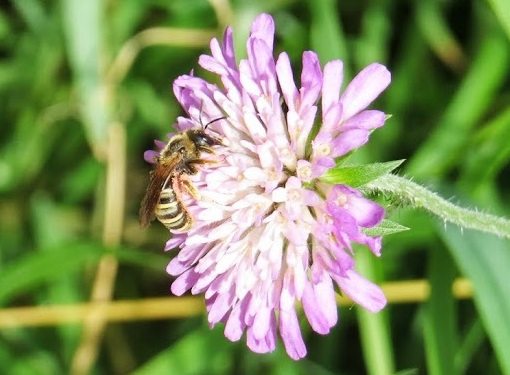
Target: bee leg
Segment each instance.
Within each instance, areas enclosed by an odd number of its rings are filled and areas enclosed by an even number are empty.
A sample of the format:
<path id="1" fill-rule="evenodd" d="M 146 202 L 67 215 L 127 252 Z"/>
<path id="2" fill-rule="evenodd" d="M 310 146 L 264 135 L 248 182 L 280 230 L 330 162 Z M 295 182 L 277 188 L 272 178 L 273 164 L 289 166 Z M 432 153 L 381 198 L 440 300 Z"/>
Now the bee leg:
<path id="1" fill-rule="evenodd" d="M 200 194 L 194 185 L 189 179 L 186 175 L 182 175 L 180 181 L 181 189 L 184 190 L 191 196 L 196 200 L 200 200 Z"/>

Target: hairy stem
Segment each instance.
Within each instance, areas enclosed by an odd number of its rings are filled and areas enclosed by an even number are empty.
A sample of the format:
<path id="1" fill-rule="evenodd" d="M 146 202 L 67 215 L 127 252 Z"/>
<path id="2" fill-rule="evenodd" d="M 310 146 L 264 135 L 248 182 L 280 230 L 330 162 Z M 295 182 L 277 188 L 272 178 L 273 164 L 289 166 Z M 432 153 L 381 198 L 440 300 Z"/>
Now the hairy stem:
<path id="1" fill-rule="evenodd" d="M 367 192 L 381 192 L 385 194 L 389 194 L 403 201 L 416 208 L 422 208 L 441 218 L 445 221 L 453 223 L 463 228 L 473 229 L 497 235 L 501 237 L 510 238 L 510 220 L 492 215 L 460 207 L 446 200 L 435 193 L 414 182 L 402 177 L 391 174 L 387 174 L 364 185 L 363 190 Z"/>

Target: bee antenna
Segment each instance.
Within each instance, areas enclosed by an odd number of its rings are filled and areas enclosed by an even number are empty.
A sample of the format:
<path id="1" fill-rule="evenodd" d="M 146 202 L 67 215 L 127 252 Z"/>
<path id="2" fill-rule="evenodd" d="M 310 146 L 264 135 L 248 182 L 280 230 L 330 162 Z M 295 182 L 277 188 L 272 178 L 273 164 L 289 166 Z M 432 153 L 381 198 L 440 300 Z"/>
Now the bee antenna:
<path id="1" fill-rule="evenodd" d="M 210 121 L 206 124 L 204 126 L 202 119 L 203 99 L 201 102 L 200 109 L 199 113 L 200 113 L 199 117 L 199 121 L 204 131 L 206 130 L 209 125 L 217 121 L 222 120 L 228 118 L 225 116 L 221 116 L 223 117 L 216 118 Z"/>
<path id="2" fill-rule="evenodd" d="M 201 102 L 199 112 L 199 121 L 202 128 L 204 130 L 206 129 L 207 125 L 204 126 L 202 119 L 203 102 L 203 100 L 201 100 Z"/>
<path id="3" fill-rule="evenodd" d="M 222 117 L 217 118 L 210 121 L 205 125 L 204 130 L 206 130 L 209 125 L 217 121 L 219 121 L 227 118 L 226 116 L 222 116 Z"/>

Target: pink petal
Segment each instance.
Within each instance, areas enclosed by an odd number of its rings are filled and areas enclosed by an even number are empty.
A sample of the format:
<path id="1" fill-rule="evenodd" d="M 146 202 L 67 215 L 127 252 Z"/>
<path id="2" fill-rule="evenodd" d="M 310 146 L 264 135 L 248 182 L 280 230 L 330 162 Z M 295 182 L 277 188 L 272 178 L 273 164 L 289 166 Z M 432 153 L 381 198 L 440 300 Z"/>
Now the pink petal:
<path id="1" fill-rule="evenodd" d="M 232 306 L 235 299 L 235 294 L 232 290 L 226 293 L 219 294 L 214 302 L 211 307 L 208 314 L 208 319 L 209 323 L 214 324 L 222 320 Z"/>
<path id="2" fill-rule="evenodd" d="M 330 330 L 330 326 L 326 318 L 322 307 L 317 300 L 311 282 L 306 282 L 302 298 L 302 303 L 303 309 L 311 326 L 314 331 L 320 334 L 327 334 Z"/>
<path id="3" fill-rule="evenodd" d="M 311 190 L 305 189 L 303 193 L 303 200 L 306 205 L 312 207 L 317 205 L 320 203 L 321 199 L 316 192 Z"/>
<path id="4" fill-rule="evenodd" d="M 312 176 L 313 178 L 317 178 L 323 175 L 326 171 L 335 166 L 335 162 L 333 158 L 331 157 L 318 157 L 313 160 L 312 167 Z"/>
<path id="5" fill-rule="evenodd" d="M 384 308 L 387 302 L 384 294 L 379 286 L 363 278 L 353 270 L 349 270 L 347 273 L 347 277 L 342 277 L 335 275 L 333 275 L 334 280 L 336 281 L 343 293 L 344 293 L 356 303 L 371 312 L 377 312 Z"/>
<path id="6" fill-rule="evenodd" d="M 364 227 L 371 227 L 375 226 L 381 222 L 384 217 L 385 212 L 383 207 L 372 201 L 361 196 L 349 195 L 348 200 L 349 204 L 348 212 L 355 218 L 358 225 Z"/>
<path id="7" fill-rule="evenodd" d="M 292 270 L 288 269 L 285 273 L 283 277 L 283 284 L 281 292 L 279 301 L 280 309 L 289 310 L 294 309 L 295 296 L 295 292 L 293 287 L 292 276 Z"/>
<path id="8" fill-rule="evenodd" d="M 322 90 L 322 104 L 323 112 L 326 113 L 329 111 L 330 107 L 337 104 L 339 100 L 340 96 L 340 91 L 343 79 L 343 62 L 339 60 L 334 60 L 327 63 L 324 67 L 324 80 Z"/>
<path id="9" fill-rule="evenodd" d="M 341 130 L 341 125 L 340 121 L 342 116 L 343 110 L 341 103 L 337 103 L 332 105 L 326 110 L 323 109 L 323 124 L 320 130 L 324 132 L 336 133 L 340 128 Z"/>
<path id="10" fill-rule="evenodd" d="M 382 237 L 372 237 L 366 236 L 365 243 L 376 256 L 378 257 L 381 255 L 382 243 Z"/>
<path id="11" fill-rule="evenodd" d="M 265 41 L 258 39 L 251 39 L 248 43 L 248 59 L 252 72 L 252 76 L 260 86 L 264 94 L 268 95 L 277 91 L 276 76 L 276 69 L 271 47 L 268 47 Z"/>
<path id="12" fill-rule="evenodd" d="M 152 163 L 156 163 L 156 161 L 159 156 L 159 152 L 152 150 L 148 150 L 144 152 L 144 160 L 149 163 L 154 164 Z"/>
<path id="13" fill-rule="evenodd" d="M 284 98 L 289 110 L 295 110 L 297 101 L 299 96 L 294 80 L 292 69 L 288 55 L 285 53 L 281 53 L 278 58 L 276 65 L 276 70 L 279 83 Z"/>
<path id="14" fill-rule="evenodd" d="M 191 269 L 182 274 L 172 283 L 171 287 L 171 291 L 174 295 L 179 296 L 183 295 L 187 291 L 194 285 L 200 275 L 196 273 Z"/>
<path id="15" fill-rule="evenodd" d="M 276 329 L 275 319 L 273 318 L 271 323 L 270 328 L 265 337 L 261 339 L 257 339 L 253 333 L 252 327 L 249 327 L 247 331 L 247 346 L 253 351 L 257 353 L 267 353 L 273 351 L 276 347 Z"/>
<path id="16" fill-rule="evenodd" d="M 246 308 L 249 302 L 249 297 L 237 303 L 232 310 L 227 320 L 225 327 L 224 333 L 227 338 L 233 342 L 237 341 L 241 338 L 245 328 L 246 328 L 246 324 L 244 322 L 244 315 L 246 312 Z"/>
<path id="17" fill-rule="evenodd" d="M 184 234 L 174 234 L 171 239 L 166 242 L 165 247 L 165 251 L 171 250 L 176 248 L 180 246 L 185 241 L 186 237 L 186 235 Z"/>
<path id="18" fill-rule="evenodd" d="M 164 142 L 156 139 L 154 142 L 157 148 L 161 150 L 162 149 L 166 146 L 167 142 Z M 170 133 L 166 135 L 168 139 L 172 138 L 175 134 L 176 133 Z"/>
<path id="19" fill-rule="evenodd" d="M 167 266 L 166 271 L 169 275 L 176 276 L 180 275 L 184 272 L 190 268 L 190 264 L 187 263 L 187 261 L 182 261 L 180 260 L 176 257 L 174 257 L 169 263 Z"/>
<path id="20" fill-rule="evenodd" d="M 345 131 L 353 129 L 361 129 L 372 130 L 376 128 L 380 127 L 385 124 L 386 117 L 385 113 L 375 110 L 365 110 L 355 115 L 348 119 L 340 125 L 340 130 Z"/>
<path id="21" fill-rule="evenodd" d="M 222 64 L 216 59 L 208 55 L 201 55 L 199 58 L 199 65 L 206 70 L 221 76 L 230 74 L 226 66 Z"/>
<path id="22" fill-rule="evenodd" d="M 275 30 L 275 26 L 273 18 L 268 14 L 261 14 L 253 21 L 251 29 L 250 36 L 249 40 L 256 38 L 257 39 L 262 39 L 272 51 Z"/>
<path id="23" fill-rule="evenodd" d="M 271 318 L 270 315 L 274 312 L 265 306 L 258 311 L 256 315 L 253 323 L 252 330 L 254 337 L 259 340 L 264 338 L 267 334 L 270 328 L 270 322 Z"/>
<path id="24" fill-rule="evenodd" d="M 224 33 L 223 38 L 223 56 L 228 66 L 236 70 L 236 64 L 234 48 L 233 35 L 232 29 L 231 27 L 227 27 Z"/>
<path id="25" fill-rule="evenodd" d="M 314 291 L 318 305 L 321 306 L 322 312 L 326 318 L 330 327 L 334 326 L 337 322 L 338 316 L 338 306 L 337 308 L 335 293 L 331 277 L 324 272 L 323 276 L 320 282 L 314 285 Z"/>
<path id="26" fill-rule="evenodd" d="M 332 142 L 333 148 L 331 156 L 335 158 L 341 156 L 345 155 L 351 151 L 356 149 L 365 144 L 368 140 L 369 136 L 369 131 L 362 129 L 354 129 L 344 132 L 340 133 Z"/>
<path id="27" fill-rule="evenodd" d="M 343 106 L 343 110 L 342 121 L 345 121 L 365 108 L 388 86 L 391 80 L 391 75 L 385 66 L 377 63 L 373 63 L 364 69 L 351 81 L 340 99 L 340 102 Z"/>
<path id="28" fill-rule="evenodd" d="M 307 351 L 301 333 L 297 316 L 294 308 L 289 310 L 280 310 L 279 319 L 280 322 L 279 329 L 287 353 L 292 359 L 297 360 L 306 356 Z"/>
<path id="29" fill-rule="evenodd" d="M 323 80 L 319 59 L 316 53 L 309 51 L 304 51 L 302 58 L 303 68 L 302 66 L 301 81 L 301 110 L 300 113 L 303 114 L 302 109 L 311 107 L 317 100 L 321 92 Z"/>

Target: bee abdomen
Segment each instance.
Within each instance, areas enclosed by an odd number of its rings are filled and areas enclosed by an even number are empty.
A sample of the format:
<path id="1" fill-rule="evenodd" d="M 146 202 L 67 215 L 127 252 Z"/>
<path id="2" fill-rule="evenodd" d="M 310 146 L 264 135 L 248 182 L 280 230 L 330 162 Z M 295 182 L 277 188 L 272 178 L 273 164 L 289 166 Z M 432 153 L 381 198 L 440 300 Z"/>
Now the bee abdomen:
<path id="1" fill-rule="evenodd" d="M 175 193 L 170 187 L 166 189 L 162 190 L 158 203 L 156 206 L 155 213 L 158 220 L 169 229 L 179 231 L 185 231 L 191 228 L 192 224 L 192 218 L 177 197 Z"/>

